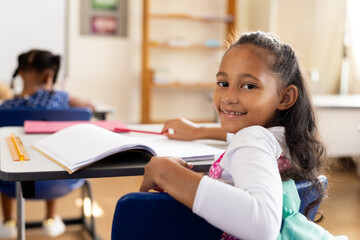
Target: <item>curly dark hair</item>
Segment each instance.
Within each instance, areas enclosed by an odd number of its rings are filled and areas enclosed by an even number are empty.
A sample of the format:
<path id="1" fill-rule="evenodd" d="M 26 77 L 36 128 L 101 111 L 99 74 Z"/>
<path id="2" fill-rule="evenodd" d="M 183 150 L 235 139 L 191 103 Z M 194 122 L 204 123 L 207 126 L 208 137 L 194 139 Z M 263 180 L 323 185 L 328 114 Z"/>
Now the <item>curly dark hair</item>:
<path id="1" fill-rule="evenodd" d="M 264 62 L 269 69 L 279 81 L 279 86 L 284 87 L 291 85 L 297 86 L 298 96 L 295 104 L 288 109 L 278 112 L 272 122 L 266 127 L 279 126 L 284 126 L 286 143 L 290 153 L 290 158 L 291 168 L 280 172 L 282 180 L 293 179 L 295 182 L 307 180 L 312 182 L 316 186 L 321 196 L 304 211 L 306 216 L 310 209 L 320 202 L 324 194 L 323 188 L 317 178 L 321 171 L 325 149 L 318 137 L 318 132 L 315 115 L 306 81 L 300 69 L 300 66 L 294 50 L 287 44 L 280 41 L 279 37 L 272 34 L 258 31 L 256 32 L 245 33 L 234 43 L 228 49 L 245 45 L 251 45 L 255 46 L 255 51 L 258 51 Z"/>

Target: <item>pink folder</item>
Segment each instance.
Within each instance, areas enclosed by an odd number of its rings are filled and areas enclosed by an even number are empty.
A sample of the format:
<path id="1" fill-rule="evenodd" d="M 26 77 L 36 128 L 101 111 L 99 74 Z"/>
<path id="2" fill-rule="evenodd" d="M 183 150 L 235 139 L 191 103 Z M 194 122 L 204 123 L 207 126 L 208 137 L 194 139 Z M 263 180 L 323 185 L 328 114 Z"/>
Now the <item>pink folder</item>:
<path id="1" fill-rule="evenodd" d="M 53 133 L 70 126 L 81 123 L 89 123 L 102 127 L 111 131 L 118 132 L 129 132 L 130 130 L 125 124 L 119 121 L 29 121 L 29 120 L 24 122 L 24 129 L 27 134 Z"/>

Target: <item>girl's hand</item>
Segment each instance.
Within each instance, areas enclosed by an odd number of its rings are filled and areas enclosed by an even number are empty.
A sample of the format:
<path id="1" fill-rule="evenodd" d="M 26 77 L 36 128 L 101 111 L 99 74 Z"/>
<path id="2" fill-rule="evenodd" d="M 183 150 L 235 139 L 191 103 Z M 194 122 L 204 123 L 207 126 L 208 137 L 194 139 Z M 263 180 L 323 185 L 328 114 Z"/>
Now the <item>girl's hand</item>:
<path id="1" fill-rule="evenodd" d="M 226 141 L 227 137 L 226 133 L 220 126 L 208 127 L 198 125 L 188 120 L 183 118 L 178 118 L 180 119 L 175 119 L 166 121 L 163 127 L 162 131 L 163 135 L 167 136 L 170 139 L 185 140 L 190 141 L 200 139 L 213 139 L 217 140 Z"/>
<path id="2" fill-rule="evenodd" d="M 169 138 L 169 139 L 188 140 L 193 140 L 198 139 L 197 133 L 200 128 L 199 126 L 192 122 L 188 120 L 183 118 L 178 118 L 180 119 L 175 119 L 166 121 L 164 125 L 162 130 L 163 134 Z"/>
<path id="3" fill-rule="evenodd" d="M 145 166 L 144 170 L 145 170 L 142 183 L 139 191 L 143 192 L 147 192 L 150 190 L 156 190 L 154 191 L 164 192 L 163 185 L 162 187 L 161 180 L 165 174 L 173 168 L 180 165 L 188 169 L 192 169 L 193 165 L 179 158 L 171 157 L 152 157 L 149 162 Z"/>

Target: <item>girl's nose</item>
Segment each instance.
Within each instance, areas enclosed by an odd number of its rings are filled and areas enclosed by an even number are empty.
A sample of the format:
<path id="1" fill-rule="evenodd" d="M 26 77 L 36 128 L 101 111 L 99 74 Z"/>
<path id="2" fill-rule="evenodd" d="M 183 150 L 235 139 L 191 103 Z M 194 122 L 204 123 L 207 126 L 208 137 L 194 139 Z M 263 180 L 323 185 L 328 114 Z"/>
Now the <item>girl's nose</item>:
<path id="1" fill-rule="evenodd" d="M 239 93 L 238 89 L 234 88 L 228 88 L 225 92 L 222 97 L 222 102 L 226 104 L 234 104 L 239 103 Z"/>

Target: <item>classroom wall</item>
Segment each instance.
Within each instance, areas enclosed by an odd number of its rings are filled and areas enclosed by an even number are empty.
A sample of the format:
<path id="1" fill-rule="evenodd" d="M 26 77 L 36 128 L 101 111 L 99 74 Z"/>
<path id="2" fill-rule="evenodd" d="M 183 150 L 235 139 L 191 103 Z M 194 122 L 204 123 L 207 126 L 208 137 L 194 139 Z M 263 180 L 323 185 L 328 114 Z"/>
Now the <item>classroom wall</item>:
<path id="1" fill-rule="evenodd" d="M 127 123 L 136 123 L 140 121 L 141 60 L 142 8 L 142 0 L 128 0 L 128 37 L 86 36 L 80 34 L 80 0 L 63 0 L 68 2 L 68 40 L 67 69 L 68 75 L 64 85 L 58 86 L 70 92 L 70 94 L 88 99 L 111 106 L 115 109 L 115 113 L 108 116 L 110 120 L 121 120 Z M 237 25 L 239 32 L 254 30 L 273 31 L 279 35 L 283 41 L 287 42 L 294 47 L 304 68 L 304 73 L 308 76 L 319 74 L 319 80 L 310 83 L 315 93 L 337 93 L 339 89 L 342 49 L 345 8 L 345 0 L 238 0 L 237 10 L 238 14 Z M 202 96 L 199 100 L 191 104 L 198 107 L 192 108 L 182 107 L 176 114 L 183 116 L 196 116 L 201 119 L 212 117 L 215 113 L 203 110 L 205 105 L 212 104 Z M 155 115 L 165 118 L 169 112 L 169 104 L 188 106 L 180 99 L 170 99 L 162 98 L 159 92 L 160 97 L 156 100 L 159 106 Z M 191 1 L 184 1 L 183 4 L 191 4 Z"/>
<path id="2" fill-rule="evenodd" d="M 68 78 L 66 82 L 65 88 L 73 95 L 93 100 L 93 101 L 111 106 L 117 111 L 113 114 L 109 115 L 109 119 L 120 119 L 125 122 L 137 122 L 140 117 L 140 96 L 141 40 L 141 30 L 142 12 L 140 0 L 128 0 L 128 35 L 126 38 L 105 36 L 90 36 L 80 35 L 80 0 L 69 1 L 69 26 L 68 49 Z"/>
<path id="3" fill-rule="evenodd" d="M 43 0 L 13 0 L 2 2 L 0 9 L 0 84 L 9 85 L 13 74 L 17 66 L 17 59 L 19 55 L 32 49 L 43 49 L 48 50 L 56 54 L 60 54 L 64 60 L 66 51 L 66 21 L 67 17 L 66 10 L 66 0 L 55 0 L 51 1 Z M 20 78 L 15 78 L 15 87 L 22 91 L 22 82 Z M 64 74 L 64 68 L 62 68 L 58 76 L 60 80 Z"/>
<path id="4" fill-rule="evenodd" d="M 260 30 L 273 32 L 280 36 L 281 40 L 289 44 L 294 48 L 303 67 L 304 74 L 310 79 L 312 75 L 314 81 L 311 81 L 311 86 L 314 93 L 339 93 L 341 70 L 341 63 L 343 51 L 343 40 L 346 6 L 346 1 L 342 0 L 304 0 L 300 1 L 296 0 L 240 0 L 243 4 L 248 14 L 245 18 L 248 23 L 246 27 L 238 29 L 241 31 L 253 31 Z M 315 78 L 318 72 L 320 78 L 315 82 Z M 245 20 L 240 19 L 240 22 Z"/>
<path id="5" fill-rule="evenodd" d="M 140 121 L 141 59 L 142 8 L 142 0 L 129 0 L 128 9 L 129 16 L 128 29 L 128 38 L 111 37 L 85 36 L 79 35 L 80 1 L 75 1 L 69 1 L 69 39 L 68 68 L 69 74 L 66 83 L 66 89 L 73 94 L 112 106 L 116 109 L 116 113 L 111 115 L 109 119 L 119 119 L 128 123 L 135 123 Z M 273 28 L 279 36 L 295 48 L 304 67 L 304 71 L 309 77 L 311 69 L 319 71 L 320 77 L 319 81 L 311 83 L 315 93 L 336 93 L 338 89 L 341 69 L 342 37 L 342 29 L 345 10 L 344 0 L 305 0 L 301 1 L 293 0 L 238 0 L 238 17 L 237 21 L 238 31 L 259 30 L 268 31 Z M 209 116 L 209 112 L 199 112 L 198 108 L 192 109 L 182 108 L 180 114 L 184 116 Z M 165 116 L 169 109 L 165 106 L 157 109 L 159 116 Z M 271 13 L 272 4 L 276 4 L 277 12 L 275 18 Z"/>
<path id="6" fill-rule="evenodd" d="M 277 31 L 284 41 L 289 43 L 294 47 L 297 52 L 304 69 L 304 73 L 310 77 L 311 71 L 318 71 L 320 80 L 311 82 L 314 93 L 339 93 L 341 73 L 341 67 L 343 51 L 343 45 L 346 5 L 346 1 L 342 0 L 304 0 L 300 1 L 292 0 L 279 0 L 279 7 L 277 21 L 278 24 Z"/>

